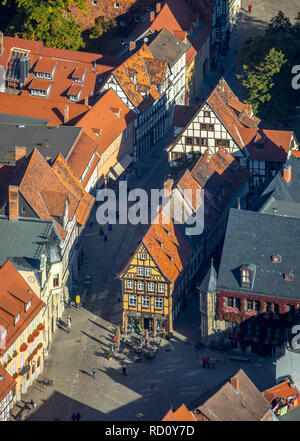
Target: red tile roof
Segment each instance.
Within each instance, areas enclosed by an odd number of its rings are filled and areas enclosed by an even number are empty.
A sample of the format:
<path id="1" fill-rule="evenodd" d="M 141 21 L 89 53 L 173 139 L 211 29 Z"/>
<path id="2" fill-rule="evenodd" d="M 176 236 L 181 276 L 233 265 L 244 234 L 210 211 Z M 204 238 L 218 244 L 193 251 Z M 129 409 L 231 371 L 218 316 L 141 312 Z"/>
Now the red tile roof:
<path id="1" fill-rule="evenodd" d="M 34 89 L 38 90 L 47 91 L 52 83 L 52 81 L 33 77 L 31 82 L 28 85 L 28 89 Z"/>
<path id="2" fill-rule="evenodd" d="M 239 128 L 239 132 L 249 154 L 249 159 L 254 160 L 263 160 L 285 162 L 287 158 L 293 135 L 292 131 L 271 130 L 252 128 Z"/>
<path id="3" fill-rule="evenodd" d="M 192 254 L 192 249 L 182 237 L 175 227 L 173 221 L 161 212 L 157 216 L 157 223 L 154 222 L 150 227 L 143 238 L 143 242 L 164 276 L 172 282 L 175 282 Z"/>
<path id="4" fill-rule="evenodd" d="M 76 126 L 82 127 L 84 131 L 97 147 L 97 153 L 102 154 L 122 133 L 135 118 L 135 113 L 129 109 L 112 89 L 108 89 L 94 105 L 78 122 Z M 74 148 L 75 157 L 71 154 L 68 160 L 75 171 L 80 171 L 81 167 L 81 161 L 84 161 L 83 153 L 76 153 Z M 100 138 L 94 134 L 100 132 Z M 116 112 L 112 109 L 118 109 L 120 112 Z M 75 158 L 78 154 L 78 159 Z M 86 139 L 84 141 L 86 144 Z"/>
<path id="5" fill-rule="evenodd" d="M 297 388 L 291 386 L 289 380 L 287 380 L 282 383 L 278 384 L 271 388 L 266 390 L 263 392 L 264 396 L 269 403 L 272 403 L 273 400 L 277 398 L 278 399 L 286 399 L 294 395 L 299 395 L 299 392 Z"/>
<path id="6" fill-rule="evenodd" d="M 10 261 L 8 261 L 0 268 L 0 284 L 1 288 L 0 295 L 0 325 L 7 329 L 7 333 L 4 344 L 0 344 L 0 354 L 3 355 L 7 350 L 16 340 L 22 332 L 37 315 L 45 305 L 33 291 Z M 25 313 L 25 305 L 31 299 L 31 305 Z M 14 318 L 20 313 L 20 318 L 15 325 L 14 323 Z"/>
<path id="7" fill-rule="evenodd" d="M 158 60 L 154 58 L 146 44 L 144 44 L 141 48 L 135 52 L 113 71 L 113 74 L 127 96 L 134 106 L 139 109 L 144 109 L 148 107 L 161 96 L 158 90 L 154 85 L 162 83 L 162 74 L 164 77 L 167 65 L 167 61 Z M 136 86 L 137 85 L 147 86 L 149 89 L 149 97 L 144 96 Z M 136 78 L 135 83 L 132 79 L 133 74 L 135 71 Z"/>
<path id="8" fill-rule="evenodd" d="M 57 60 L 50 59 L 45 57 L 40 57 L 36 64 L 34 68 L 34 72 L 46 73 L 51 74 L 53 70 L 57 63 Z"/>
<path id="9" fill-rule="evenodd" d="M 12 377 L 4 368 L 0 363 L 0 376 L 4 377 L 3 378 L 0 382 L 0 403 L 8 394 L 13 388 L 16 384 L 16 382 Z"/>
<path id="10" fill-rule="evenodd" d="M 82 132 L 79 138 L 68 155 L 67 162 L 71 169 L 74 173 L 78 179 L 80 179 L 93 155 L 96 151 L 98 147 L 97 141 L 93 139 L 89 136 L 86 133 Z M 81 121 L 77 125 L 81 126 Z M 90 118 L 90 110 L 88 118 Z M 97 157 L 99 161 L 99 157 L 97 156 Z"/>
<path id="11" fill-rule="evenodd" d="M 182 404 L 176 411 L 169 410 L 166 415 L 162 418 L 162 421 L 197 421 L 192 412 L 189 411 L 185 405 L 186 404 Z"/>

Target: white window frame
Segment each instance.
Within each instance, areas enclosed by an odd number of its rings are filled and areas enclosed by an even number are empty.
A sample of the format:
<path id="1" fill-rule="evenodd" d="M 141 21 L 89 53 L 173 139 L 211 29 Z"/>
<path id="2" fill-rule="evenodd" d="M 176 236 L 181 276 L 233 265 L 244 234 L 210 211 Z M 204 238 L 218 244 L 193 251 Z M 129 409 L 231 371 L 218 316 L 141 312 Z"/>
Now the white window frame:
<path id="1" fill-rule="evenodd" d="M 140 255 L 140 260 L 144 260 L 142 261 L 146 260 L 147 256 L 147 254 L 143 252 L 141 252 Z"/>
<path id="2" fill-rule="evenodd" d="M 142 291 L 144 290 L 144 282 L 140 280 L 137 282 L 137 290 Z"/>
<path id="3" fill-rule="evenodd" d="M 127 278 L 126 283 L 126 288 L 129 289 L 134 289 L 134 281 L 132 280 L 128 280 Z"/>
<path id="4" fill-rule="evenodd" d="M 129 306 L 136 307 L 137 305 L 137 295 L 131 294 L 129 294 Z"/>
<path id="5" fill-rule="evenodd" d="M 145 267 L 144 269 L 145 277 L 151 277 L 151 268 L 149 267 Z"/>
<path id="6" fill-rule="evenodd" d="M 164 299 L 161 297 L 155 297 L 155 309 L 163 309 L 164 307 Z"/>
<path id="7" fill-rule="evenodd" d="M 158 283 L 158 292 L 161 293 L 165 293 L 165 284 L 163 283 Z"/>
<path id="8" fill-rule="evenodd" d="M 147 285 L 147 290 L 150 292 L 154 292 L 155 290 L 155 286 L 154 282 L 148 282 Z"/>
<path id="9" fill-rule="evenodd" d="M 144 267 L 140 266 L 138 266 L 137 269 L 137 275 L 140 276 L 144 276 Z"/>
<path id="10" fill-rule="evenodd" d="M 151 297 L 149 296 L 142 296 L 142 307 L 145 308 L 150 308 L 151 302 Z"/>

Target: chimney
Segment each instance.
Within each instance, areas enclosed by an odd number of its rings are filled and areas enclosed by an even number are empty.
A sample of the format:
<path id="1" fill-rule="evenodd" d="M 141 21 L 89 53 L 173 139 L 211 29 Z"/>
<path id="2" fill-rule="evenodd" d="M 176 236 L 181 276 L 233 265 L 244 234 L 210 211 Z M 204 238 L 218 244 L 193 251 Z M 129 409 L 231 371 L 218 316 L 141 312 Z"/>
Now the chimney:
<path id="1" fill-rule="evenodd" d="M 156 4 L 156 14 L 158 14 L 161 10 L 161 3 L 159 2 L 157 3 Z"/>
<path id="2" fill-rule="evenodd" d="M 172 190 L 174 182 L 172 179 L 168 179 L 168 180 L 164 182 L 164 197 L 168 197 L 170 194 Z"/>
<path id="3" fill-rule="evenodd" d="M 69 120 L 69 104 L 66 104 L 64 107 L 64 124 L 68 122 Z"/>
<path id="4" fill-rule="evenodd" d="M 4 45 L 3 34 L 4 33 L 0 32 L 0 56 L 2 56 L 4 51 Z"/>
<path id="5" fill-rule="evenodd" d="M 239 379 L 235 378 L 237 377 L 232 377 L 230 380 L 230 384 L 233 386 L 237 393 L 238 391 L 239 393 Z"/>
<path id="6" fill-rule="evenodd" d="M 134 41 L 130 41 L 129 44 L 129 51 L 133 51 L 136 47 L 136 42 Z"/>
<path id="7" fill-rule="evenodd" d="M 26 152 L 27 154 L 26 147 L 27 146 L 15 146 L 15 160 L 16 162 L 21 159 L 21 158 L 26 157 Z"/>
<path id="8" fill-rule="evenodd" d="M 207 148 L 203 154 L 203 161 L 206 163 L 210 162 L 209 161 L 209 152 Z"/>
<path id="9" fill-rule="evenodd" d="M 16 221 L 18 220 L 19 210 L 18 186 L 10 185 L 9 184 L 8 191 L 9 210 L 8 214 L 9 218 L 9 220 Z"/>
<path id="10" fill-rule="evenodd" d="M 283 169 L 283 177 L 286 183 L 289 184 L 291 182 L 292 174 L 292 168 L 290 164 L 289 166 L 285 166 Z"/>
<path id="11" fill-rule="evenodd" d="M 155 17 L 155 11 L 151 11 L 150 14 L 150 22 L 153 22 Z"/>

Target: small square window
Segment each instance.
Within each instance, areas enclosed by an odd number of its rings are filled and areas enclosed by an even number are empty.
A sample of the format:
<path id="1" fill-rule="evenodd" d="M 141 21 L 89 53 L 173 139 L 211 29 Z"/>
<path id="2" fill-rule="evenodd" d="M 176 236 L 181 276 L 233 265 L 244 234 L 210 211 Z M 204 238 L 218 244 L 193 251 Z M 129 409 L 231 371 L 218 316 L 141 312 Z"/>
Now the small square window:
<path id="1" fill-rule="evenodd" d="M 129 306 L 137 306 L 137 296 L 135 295 L 129 295 Z"/>
<path id="2" fill-rule="evenodd" d="M 155 300 L 155 308 L 158 309 L 163 309 L 164 301 L 165 300 L 161 297 L 156 297 Z"/>
<path id="3" fill-rule="evenodd" d="M 194 139 L 194 145 L 200 145 L 200 138 L 196 137 Z"/>
<path id="4" fill-rule="evenodd" d="M 142 276 L 144 276 L 144 267 L 138 266 L 137 269 L 137 275 Z"/>
<path id="5" fill-rule="evenodd" d="M 193 143 L 193 138 L 191 137 L 186 137 L 185 140 L 187 145 L 192 145 Z"/>
<path id="6" fill-rule="evenodd" d="M 146 260 L 147 256 L 146 253 L 140 253 L 140 259 L 142 260 Z"/>
<path id="7" fill-rule="evenodd" d="M 210 111 L 204 111 L 204 117 L 210 117 Z"/>
<path id="8" fill-rule="evenodd" d="M 117 2 L 115 2 L 114 5 L 115 8 L 119 8 L 120 6 L 121 5 Z"/>
<path id="9" fill-rule="evenodd" d="M 26 213 L 26 207 L 24 206 L 22 206 L 22 210 L 21 208 L 22 213 Z"/>
<path id="10" fill-rule="evenodd" d="M 146 277 L 150 277 L 151 275 L 151 268 L 146 267 L 145 270 L 145 275 Z"/>
<path id="11" fill-rule="evenodd" d="M 208 130 L 210 131 L 214 131 L 214 125 L 212 124 L 208 124 Z"/>
<path id="12" fill-rule="evenodd" d="M 207 130 L 207 124 L 201 124 L 201 130 Z"/>
<path id="13" fill-rule="evenodd" d="M 154 283 L 152 282 L 148 282 L 147 287 L 148 287 L 148 291 L 150 292 L 154 292 Z"/>
<path id="14" fill-rule="evenodd" d="M 201 146 L 207 146 L 207 139 L 205 138 L 201 138 Z"/>
<path id="15" fill-rule="evenodd" d="M 144 289 L 144 282 L 142 281 L 138 281 L 137 284 L 137 288 L 139 291 L 143 291 Z"/>
<path id="16" fill-rule="evenodd" d="M 165 291 L 165 285 L 162 283 L 158 283 L 158 292 L 160 293 L 164 293 Z"/>
<path id="17" fill-rule="evenodd" d="M 126 280 L 126 288 L 129 289 L 133 289 L 134 287 L 134 281 L 132 280 Z"/>
<path id="18" fill-rule="evenodd" d="M 148 296 L 142 296 L 142 307 L 147 308 L 151 307 L 150 306 L 150 297 Z"/>

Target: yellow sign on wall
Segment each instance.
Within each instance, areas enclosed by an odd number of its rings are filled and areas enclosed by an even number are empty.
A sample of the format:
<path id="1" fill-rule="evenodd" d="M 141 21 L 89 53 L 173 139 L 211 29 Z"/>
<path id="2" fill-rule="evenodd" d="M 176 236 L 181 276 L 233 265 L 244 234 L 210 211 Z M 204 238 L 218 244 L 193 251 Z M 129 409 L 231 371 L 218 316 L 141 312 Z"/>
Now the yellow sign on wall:
<path id="1" fill-rule="evenodd" d="M 80 297 L 78 294 L 76 297 L 76 303 L 79 304 L 80 302 Z"/>

